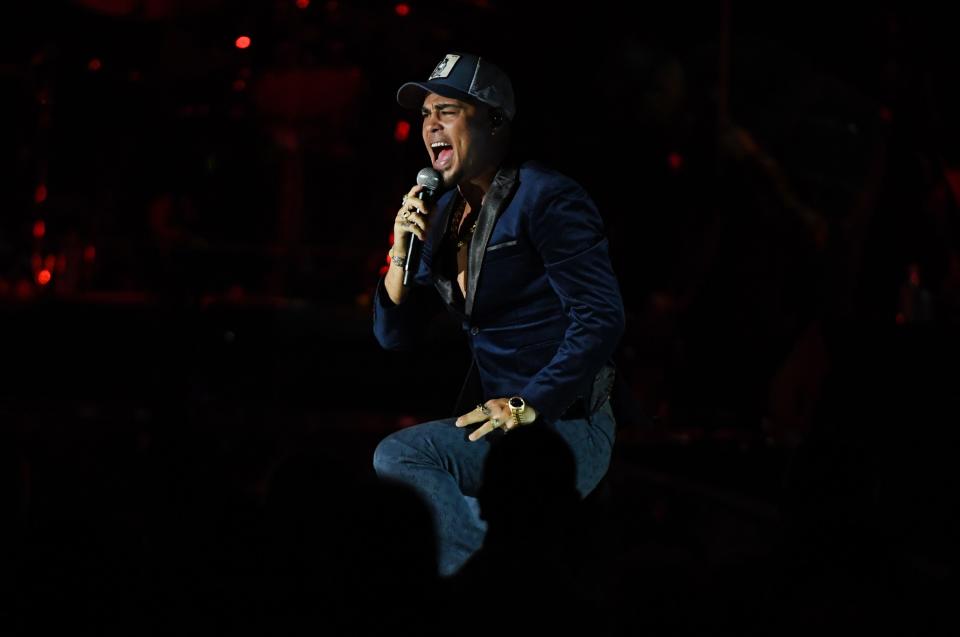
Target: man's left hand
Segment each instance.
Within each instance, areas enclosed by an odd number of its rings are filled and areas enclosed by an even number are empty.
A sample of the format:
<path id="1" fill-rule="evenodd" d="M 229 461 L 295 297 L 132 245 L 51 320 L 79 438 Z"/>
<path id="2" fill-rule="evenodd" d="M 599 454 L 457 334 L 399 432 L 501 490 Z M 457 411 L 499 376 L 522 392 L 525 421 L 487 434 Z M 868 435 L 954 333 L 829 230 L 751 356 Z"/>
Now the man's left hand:
<path id="1" fill-rule="evenodd" d="M 536 412 L 530 405 L 526 405 L 522 417 L 521 425 L 517 425 L 514 421 L 507 398 L 490 399 L 483 404 L 456 419 L 456 427 L 463 427 L 478 423 L 483 423 L 467 437 L 472 442 L 478 440 L 496 429 L 503 429 L 505 434 L 519 426 L 531 424 L 536 418 Z"/>

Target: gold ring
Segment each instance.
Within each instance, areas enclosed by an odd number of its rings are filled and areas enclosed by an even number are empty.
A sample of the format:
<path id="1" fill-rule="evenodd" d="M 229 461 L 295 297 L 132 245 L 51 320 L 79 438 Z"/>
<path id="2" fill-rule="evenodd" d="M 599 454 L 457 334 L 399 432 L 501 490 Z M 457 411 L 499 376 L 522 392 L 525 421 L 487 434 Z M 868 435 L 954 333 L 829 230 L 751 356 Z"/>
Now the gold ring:
<path id="1" fill-rule="evenodd" d="M 499 418 L 492 418 L 490 421 L 493 428 L 499 428 L 501 424 L 501 422 Z"/>

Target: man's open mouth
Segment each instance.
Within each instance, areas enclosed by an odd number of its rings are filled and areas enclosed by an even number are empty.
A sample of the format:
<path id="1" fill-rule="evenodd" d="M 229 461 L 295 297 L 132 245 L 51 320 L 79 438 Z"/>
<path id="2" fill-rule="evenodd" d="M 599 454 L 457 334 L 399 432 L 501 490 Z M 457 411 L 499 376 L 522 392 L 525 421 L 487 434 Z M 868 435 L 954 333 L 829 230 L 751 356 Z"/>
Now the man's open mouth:
<path id="1" fill-rule="evenodd" d="M 433 153 L 434 162 L 438 162 L 442 159 L 446 159 L 452 152 L 452 145 L 445 142 L 435 142 L 431 144 L 431 149 Z"/>

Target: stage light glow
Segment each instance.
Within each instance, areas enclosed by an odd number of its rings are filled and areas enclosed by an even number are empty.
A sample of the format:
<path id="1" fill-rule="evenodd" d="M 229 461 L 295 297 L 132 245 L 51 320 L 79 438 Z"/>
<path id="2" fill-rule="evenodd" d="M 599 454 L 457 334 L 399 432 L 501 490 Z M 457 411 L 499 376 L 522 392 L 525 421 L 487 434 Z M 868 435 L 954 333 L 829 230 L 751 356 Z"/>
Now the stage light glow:
<path id="1" fill-rule="evenodd" d="M 301 9 L 305 9 L 309 7 L 310 3 L 310 0 L 296 0 L 296 6 Z"/>
<path id="2" fill-rule="evenodd" d="M 251 43 L 251 38 L 247 36 L 239 36 L 235 42 L 235 46 L 240 49 L 246 49 L 250 47 Z"/>
<path id="3" fill-rule="evenodd" d="M 43 269 L 38 272 L 36 276 L 36 280 L 39 285 L 47 285 L 50 281 L 52 276 L 49 270 Z"/>
<path id="4" fill-rule="evenodd" d="M 46 232 L 45 222 L 42 220 L 38 220 L 34 222 L 32 234 L 35 238 L 40 239 L 44 237 Z"/>
<path id="5" fill-rule="evenodd" d="M 397 142 L 404 142 L 408 139 L 411 127 L 410 123 L 403 120 L 397 122 L 395 128 L 394 137 Z"/>
<path id="6" fill-rule="evenodd" d="M 44 202 L 47 198 L 48 194 L 47 188 L 44 184 L 40 184 L 36 187 L 34 197 L 35 203 L 40 204 Z"/>
<path id="7" fill-rule="evenodd" d="M 683 156 L 676 152 L 671 152 L 668 156 L 668 164 L 672 171 L 676 171 L 680 170 L 683 166 L 684 162 Z"/>
<path id="8" fill-rule="evenodd" d="M 88 63 L 88 69 L 92 72 L 96 72 L 100 70 L 102 66 L 102 61 L 98 58 L 92 58 Z"/>
<path id="9" fill-rule="evenodd" d="M 84 250 L 83 257 L 84 261 L 88 262 L 93 262 L 96 258 L 96 248 L 92 245 L 88 245 Z"/>
<path id="10" fill-rule="evenodd" d="M 409 4 L 404 3 L 398 3 L 395 7 L 395 11 L 398 16 L 404 17 L 410 14 L 411 9 Z"/>

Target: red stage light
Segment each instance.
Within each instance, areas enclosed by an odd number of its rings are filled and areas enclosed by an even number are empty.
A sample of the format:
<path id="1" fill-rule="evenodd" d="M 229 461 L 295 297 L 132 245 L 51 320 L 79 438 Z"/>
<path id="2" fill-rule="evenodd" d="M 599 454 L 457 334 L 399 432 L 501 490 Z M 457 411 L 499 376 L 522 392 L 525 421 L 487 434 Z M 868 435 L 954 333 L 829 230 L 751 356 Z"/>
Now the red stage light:
<path id="1" fill-rule="evenodd" d="M 306 9 L 310 4 L 310 0 L 296 0 L 296 6 L 301 9 Z"/>
<path id="2" fill-rule="evenodd" d="M 401 120 L 396 123 L 394 137 L 397 142 L 404 142 L 408 139 L 411 127 L 410 123 L 403 120 Z"/>
<path id="3" fill-rule="evenodd" d="M 50 282 L 51 278 L 51 274 L 49 270 L 43 269 L 38 272 L 36 276 L 36 280 L 39 285 L 46 285 Z"/>
<path id="4" fill-rule="evenodd" d="M 45 222 L 42 220 L 36 220 L 33 226 L 33 235 L 35 238 L 40 239 L 44 237 L 46 229 L 45 226 Z"/>
<path id="5" fill-rule="evenodd" d="M 98 58 L 92 58 L 88 63 L 88 69 L 93 72 L 100 70 L 102 66 L 101 60 Z"/>
<path id="6" fill-rule="evenodd" d="M 380 276 L 382 276 L 386 275 L 389 269 L 389 266 L 384 265 L 383 267 L 382 265 L 379 271 Z"/>
<path id="7" fill-rule="evenodd" d="M 251 44 L 251 38 L 247 36 L 239 36 L 235 42 L 235 46 L 240 49 L 247 49 Z"/>
<path id="8" fill-rule="evenodd" d="M 48 194 L 47 187 L 43 184 L 39 184 L 36 188 L 34 197 L 35 203 L 39 204 L 44 202 L 47 198 Z"/>
<path id="9" fill-rule="evenodd" d="M 671 152 L 668 156 L 668 165 L 673 171 L 677 171 L 681 169 L 683 165 L 684 161 L 683 156 L 676 152 Z"/>
<path id="10" fill-rule="evenodd" d="M 86 262 L 93 262 L 96 257 L 96 248 L 92 245 L 88 245 L 84 250 L 83 257 Z"/>
<path id="11" fill-rule="evenodd" d="M 404 17 L 409 15 L 411 9 L 409 5 L 405 3 L 398 3 L 395 7 L 395 11 L 398 16 Z"/>

